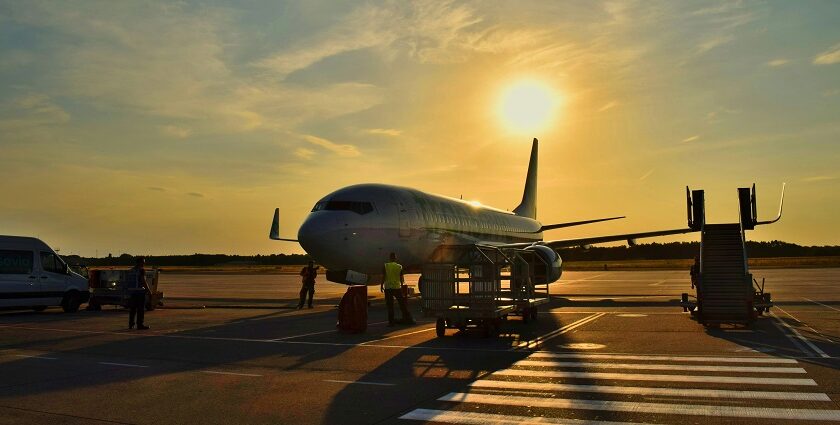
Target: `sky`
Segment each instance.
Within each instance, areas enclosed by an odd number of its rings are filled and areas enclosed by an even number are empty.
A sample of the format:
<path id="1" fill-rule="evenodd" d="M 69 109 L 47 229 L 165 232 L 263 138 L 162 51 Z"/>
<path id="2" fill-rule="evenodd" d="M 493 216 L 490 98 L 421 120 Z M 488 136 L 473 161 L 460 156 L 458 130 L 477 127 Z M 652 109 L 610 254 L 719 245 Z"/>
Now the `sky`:
<path id="1" fill-rule="evenodd" d="M 259 254 L 303 252 L 297 244 L 267 240 L 274 207 L 281 208 L 281 235 L 292 238 L 317 199 L 345 185 L 370 182 L 396 184 L 512 210 L 520 200 L 532 137 L 540 138 L 539 221 L 550 223 L 623 215 L 628 219 L 548 232 L 547 240 L 684 227 L 686 186 L 706 190 L 708 222 L 737 222 L 737 188 L 757 183 L 759 216 L 775 217 L 782 183 L 788 183 L 783 220 L 747 234 L 753 240 L 781 240 L 808 245 L 840 244 L 840 190 L 840 3 L 833 1 L 618 1 L 462 2 L 274 1 L 241 2 L 0 1 L 0 234 L 37 236 L 69 255 L 222 253 Z M 511 124 L 510 89 L 524 84 L 540 87 L 543 120 L 531 126 Z M 692 234 L 658 241 L 697 239 Z"/>

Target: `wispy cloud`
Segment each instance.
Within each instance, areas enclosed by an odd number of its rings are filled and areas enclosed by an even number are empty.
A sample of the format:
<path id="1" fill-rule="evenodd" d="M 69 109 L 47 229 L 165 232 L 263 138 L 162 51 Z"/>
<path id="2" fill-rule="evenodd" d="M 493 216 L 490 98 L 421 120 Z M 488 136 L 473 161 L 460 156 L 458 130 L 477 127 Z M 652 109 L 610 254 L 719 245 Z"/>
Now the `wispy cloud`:
<path id="1" fill-rule="evenodd" d="M 186 194 L 191 197 L 203 198 L 206 196 L 202 193 L 198 192 L 190 192 Z"/>
<path id="2" fill-rule="evenodd" d="M 785 65 L 789 63 L 789 59 L 779 58 L 767 62 L 766 65 L 772 67 L 780 67 Z"/>
<path id="3" fill-rule="evenodd" d="M 6 102 L 0 106 L 0 129 L 9 130 L 14 130 L 48 125 L 65 124 L 71 119 L 69 113 L 52 101 L 51 97 L 38 93 L 30 93 L 18 97 Z"/>
<path id="4" fill-rule="evenodd" d="M 700 136 L 698 135 L 693 135 L 695 136 L 688 137 L 682 140 L 681 139 L 681 143 L 689 143 L 700 139 Z"/>
<path id="5" fill-rule="evenodd" d="M 817 55 L 813 60 L 813 64 L 818 65 L 828 65 L 838 63 L 840 63 L 840 44 L 837 44 L 829 49 Z"/>
<path id="6" fill-rule="evenodd" d="M 165 192 L 166 190 L 165 188 L 161 187 L 147 187 L 147 190 L 159 192 Z"/>
<path id="7" fill-rule="evenodd" d="M 370 134 L 386 136 L 393 137 L 397 137 L 403 134 L 401 130 L 394 129 L 378 128 L 368 129 L 365 131 Z"/>
<path id="8" fill-rule="evenodd" d="M 619 105 L 619 103 L 618 102 L 613 100 L 605 104 L 597 110 L 599 111 L 597 112 L 603 112 L 613 108 Z"/>
<path id="9" fill-rule="evenodd" d="M 308 160 L 314 157 L 316 153 L 315 151 L 309 149 L 303 148 L 297 148 L 295 151 L 295 155 L 300 158 Z"/>
<path id="10" fill-rule="evenodd" d="M 697 45 L 696 50 L 696 55 L 701 55 L 706 53 L 718 47 L 722 46 L 731 42 L 734 40 L 734 37 L 730 35 L 719 35 L 712 38 L 706 40 Z"/>
<path id="11" fill-rule="evenodd" d="M 653 169 L 651 169 L 639 178 L 640 182 L 641 181 L 645 180 L 653 174 L 655 170 Z"/>
<path id="12" fill-rule="evenodd" d="M 360 155 L 359 151 L 355 146 L 348 144 L 338 144 L 326 139 L 311 135 L 303 135 L 302 138 L 313 145 L 319 146 L 340 156 L 345 157 L 355 157 Z"/>

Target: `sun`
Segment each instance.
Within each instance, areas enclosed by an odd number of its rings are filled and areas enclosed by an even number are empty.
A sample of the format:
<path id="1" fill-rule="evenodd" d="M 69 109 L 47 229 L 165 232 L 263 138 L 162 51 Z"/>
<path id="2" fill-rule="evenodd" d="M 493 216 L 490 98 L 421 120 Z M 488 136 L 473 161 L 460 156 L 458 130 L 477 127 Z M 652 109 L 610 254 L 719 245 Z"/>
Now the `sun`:
<path id="1" fill-rule="evenodd" d="M 498 107 L 498 111 L 505 128 L 515 133 L 521 133 L 534 134 L 550 126 L 557 112 L 560 97 L 548 85 L 537 80 L 528 79 L 518 81 L 509 86 L 502 92 Z"/>

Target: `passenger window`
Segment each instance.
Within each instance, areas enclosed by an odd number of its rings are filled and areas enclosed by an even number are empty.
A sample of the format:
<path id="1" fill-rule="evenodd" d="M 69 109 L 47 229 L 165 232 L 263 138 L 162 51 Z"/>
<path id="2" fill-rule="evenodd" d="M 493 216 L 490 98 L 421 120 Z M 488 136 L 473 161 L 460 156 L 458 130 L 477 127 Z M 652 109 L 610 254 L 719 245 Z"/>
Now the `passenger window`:
<path id="1" fill-rule="evenodd" d="M 64 263 L 54 254 L 49 252 L 41 252 L 41 259 L 42 269 L 47 272 L 63 274 L 65 273 Z"/>
<path id="2" fill-rule="evenodd" d="M 0 250 L 0 274 L 31 274 L 33 269 L 33 263 L 34 257 L 32 251 L 6 250 Z"/>

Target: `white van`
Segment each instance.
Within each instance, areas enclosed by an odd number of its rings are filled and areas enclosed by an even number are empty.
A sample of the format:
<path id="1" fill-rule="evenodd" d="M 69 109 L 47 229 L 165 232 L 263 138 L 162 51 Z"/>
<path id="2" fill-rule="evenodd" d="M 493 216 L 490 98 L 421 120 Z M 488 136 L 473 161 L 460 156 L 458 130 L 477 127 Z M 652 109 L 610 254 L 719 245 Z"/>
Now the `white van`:
<path id="1" fill-rule="evenodd" d="M 80 305 L 89 299 L 88 282 L 86 278 L 74 273 L 50 247 L 37 238 L 0 235 L 0 307 L 29 308 L 41 311 L 50 306 L 61 306 L 65 312 L 76 312 Z"/>

